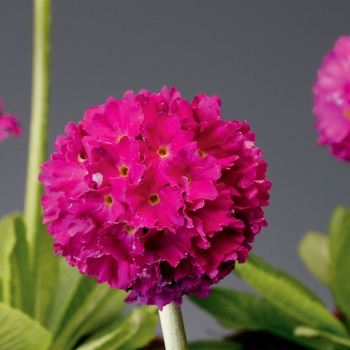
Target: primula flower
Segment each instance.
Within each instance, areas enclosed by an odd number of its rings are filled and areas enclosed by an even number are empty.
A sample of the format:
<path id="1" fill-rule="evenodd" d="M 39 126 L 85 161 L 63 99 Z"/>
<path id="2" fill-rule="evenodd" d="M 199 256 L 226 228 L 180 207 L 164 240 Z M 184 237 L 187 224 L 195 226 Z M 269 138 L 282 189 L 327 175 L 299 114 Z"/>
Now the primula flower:
<path id="1" fill-rule="evenodd" d="M 324 59 L 320 69 L 318 71 L 318 76 L 315 84 L 313 88 L 314 98 L 314 103 L 313 112 L 317 117 L 316 127 L 320 134 L 318 140 L 321 145 L 328 145 L 330 152 L 341 160 L 350 161 L 350 36 L 348 37 L 340 37 L 335 44 L 334 48 Z"/>
<path id="2" fill-rule="evenodd" d="M 19 124 L 17 116 L 11 115 L 10 114 L 2 115 L 2 102 L 0 99 L 0 141 L 9 137 L 9 133 L 13 133 L 14 135 L 19 136 L 21 135 L 23 131 Z"/>
<path id="3" fill-rule="evenodd" d="M 270 183 L 266 178 L 267 163 L 263 160 L 261 150 L 254 145 L 255 136 L 246 122 L 220 120 L 220 99 L 216 96 L 209 97 L 204 94 L 195 97 L 192 103 L 184 100 L 176 89 L 163 87 L 159 94 L 143 90 L 136 95 L 131 91 L 126 92 L 122 100 L 108 99 L 105 104 L 88 109 L 79 124 L 69 123 L 66 128 L 66 136 L 58 136 L 55 144 L 56 152 L 51 155 L 51 160 L 42 165 L 42 173 L 39 178 L 44 185 L 45 193 L 42 198 L 44 213 L 43 223 L 48 223 L 47 229 L 54 239 L 54 251 L 63 255 L 70 264 L 91 277 L 97 276 L 97 281 L 131 292 L 125 301 L 157 305 L 159 309 L 173 301 L 179 305 L 183 296 L 195 293 L 202 298 L 210 294 L 210 285 L 217 283 L 234 269 L 235 261 L 245 262 L 255 236 L 266 223 L 261 206 L 268 205 Z"/>

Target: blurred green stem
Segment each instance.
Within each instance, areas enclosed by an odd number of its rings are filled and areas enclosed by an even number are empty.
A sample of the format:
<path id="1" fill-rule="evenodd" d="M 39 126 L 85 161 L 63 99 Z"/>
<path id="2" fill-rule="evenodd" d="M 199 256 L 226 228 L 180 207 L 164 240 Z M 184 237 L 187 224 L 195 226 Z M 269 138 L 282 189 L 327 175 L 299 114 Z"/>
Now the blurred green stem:
<path id="1" fill-rule="evenodd" d="M 164 307 L 162 311 L 159 311 L 160 320 L 162 329 L 165 346 L 166 350 L 188 350 L 188 346 L 186 336 L 184 325 L 182 317 L 181 308 L 173 302 Z"/>
<path id="2" fill-rule="evenodd" d="M 24 208 L 24 214 L 27 227 L 27 237 L 31 252 L 34 253 L 37 231 L 41 224 L 42 212 L 40 203 L 40 199 L 42 192 L 42 186 L 38 181 L 38 177 L 40 170 L 40 165 L 44 162 L 46 157 L 48 126 L 49 100 L 50 62 L 50 42 L 51 0 L 34 0 L 34 21 L 33 44 L 33 59 L 31 117 L 28 157 L 26 190 Z"/>

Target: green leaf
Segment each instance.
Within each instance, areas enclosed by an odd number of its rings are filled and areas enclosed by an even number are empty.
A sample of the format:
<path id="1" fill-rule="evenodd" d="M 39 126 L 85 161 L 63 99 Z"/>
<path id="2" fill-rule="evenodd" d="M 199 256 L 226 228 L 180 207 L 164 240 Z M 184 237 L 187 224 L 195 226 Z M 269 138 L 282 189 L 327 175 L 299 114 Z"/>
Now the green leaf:
<path id="1" fill-rule="evenodd" d="M 253 331 L 266 331 L 291 341 L 313 349 L 321 350 L 332 349 L 327 342 L 295 337 L 293 333 L 294 328 L 301 324 L 300 322 L 282 310 L 265 299 L 259 298 L 251 294 L 217 287 L 213 287 L 211 296 L 204 298 L 199 298 L 193 295 L 190 298 L 191 300 L 214 316 L 220 324 L 227 328 L 238 329 L 247 329 Z"/>
<path id="2" fill-rule="evenodd" d="M 94 328 L 95 322 L 101 322 L 101 312 L 110 300 L 118 293 L 124 296 L 125 292 L 116 289 L 112 289 L 106 284 L 98 284 L 95 279 L 90 278 L 85 275 L 81 275 L 73 288 L 67 298 L 59 316 L 54 326 L 53 335 L 53 344 L 51 350 L 72 349 L 73 347 L 81 337 L 87 334 L 90 330 Z M 115 318 L 119 314 L 122 307 L 117 303 L 111 307 L 110 312 L 114 313 Z"/>
<path id="3" fill-rule="evenodd" d="M 0 349 L 5 350 L 44 350 L 49 349 L 51 338 L 51 334 L 37 322 L 19 310 L 12 308 L 0 302 Z"/>
<path id="4" fill-rule="evenodd" d="M 115 289 L 109 291 L 107 299 L 101 304 L 95 317 L 94 321 L 91 325 L 87 330 L 87 332 L 91 331 L 95 331 L 104 327 L 114 321 L 122 312 L 125 308 L 127 303 L 123 302 L 127 295 L 127 293 L 121 290 Z"/>
<path id="5" fill-rule="evenodd" d="M 58 255 L 58 271 L 59 269 L 56 288 L 54 296 L 53 304 L 51 310 L 51 314 L 48 320 L 48 329 L 52 330 L 57 322 L 61 311 L 69 295 L 72 291 L 74 287 L 81 275 L 77 269 L 72 267 L 67 263 L 65 259 Z"/>
<path id="6" fill-rule="evenodd" d="M 0 222 L 0 281 L 1 279 L 0 301 L 6 304 L 11 305 L 11 255 L 13 251 L 16 241 L 15 226 L 14 221 L 18 214 L 11 214 L 2 218 Z"/>
<path id="7" fill-rule="evenodd" d="M 13 218 L 14 229 L 16 238 L 16 242 L 10 258 L 11 262 L 11 280 L 12 306 L 16 307 L 29 315 L 33 315 L 34 293 L 34 279 L 29 263 L 29 255 L 28 246 L 26 238 L 26 231 L 24 222 L 22 217 L 19 215 Z"/>
<path id="8" fill-rule="evenodd" d="M 244 347 L 240 344 L 232 341 L 198 341 L 190 343 L 189 344 L 189 350 L 242 350 L 243 348 Z"/>
<path id="9" fill-rule="evenodd" d="M 333 334 L 315 329 L 306 327 L 298 327 L 293 331 L 296 336 L 312 338 L 313 337 L 320 337 L 329 340 L 334 343 L 337 344 L 345 346 L 346 348 L 350 348 L 350 339 L 337 336 Z"/>
<path id="10" fill-rule="evenodd" d="M 336 256 L 338 249 L 342 247 L 341 246 L 338 241 L 338 238 L 341 237 L 343 228 L 343 222 L 348 212 L 343 206 L 338 206 L 333 212 L 331 218 L 329 226 L 329 242 L 330 256 Z"/>
<path id="11" fill-rule="evenodd" d="M 147 345 L 155 336 L 155 330 L 158 323 L 158 309 L 153 306 L 141 306 L 133 309 L 133 310 L 128 318 L 129 330 L 129 337 L 128 341 L 118 348 L 118 350 L 123 350 L 138 349 L 142 347 Z"/>
<path id="12" fill-rule="evenodd" d="M 33 268 L 35 281 L 35 299 L 34 303 L 35 307 L 34 312 L 34 318 L 47 327 L 51 309 L 53 305 L 53 301 L 55 294 L 57 283 L 59 268 L 58 257 L 54 255 L 52 246 L 53 240 L 51 236 L 47 232 L 45 226 L 41 225 L 38 229 L 36 245 L 35 244 L 36 250 L 34 256 Z"/>
<path id="13" fill-rule="evenodd" d="M 304 236 L 299 244 L 298 250 L 301 258 L 309 270 L 318 280 L 324 284 L 328 285 L 329 281 L 329 266 L 330 260 L 329 245 L 329 241 L 327 236 L 319 232 L 315 231 L 308 231 Z"/>
<path id="14" fill-rule="evenodd" d="M 263 295 L 269 302 L 294 319 L 298 321 L 300 325 L 308 326 L 332 333 L 341 336 L 347 336 L 347 332 L 342 323 L 331 314 L 314 293 L 309 290 L 297 280 L 285 272 L 274 268 L 259 258 L 251 254 L 250 258 L 243 264 L 237 265 L 236 272 L 255 289 Z"/>
<path id="15" fill-rule="evenodd" d="M 2 301 L 22 310 L 45 326 L 47 325 L 47 319 L 51 308 L 56 286 L 58 263 L 57 257 L 54 256 L 52 246 L 52 239 L 43 226 L 38 229 L 36 251 L 34 255 L 35 258 L 33 264 L 29 261 L 30 255 L 26 235 L 26 231 L 25 222 L 20 214 L 11 214 L 3 219 L 0 224 L 0 238 L 2 242 L 0 249 L 0 277 L 2 281 Z"/>
<path id="16" fill-rule="evenodd" d="M 127 316 L 121 319 L 118 319 L 99 332 L 85 343 L 77 348 L 77 350 L 129 350 L 138 349 L 146 345 L 154 338 L 155 328 L 158 321 L 157 308 L 150 306 L 140 306 L 142 307 L 137 307 Z"/>
<path id="17" fill-rule="evenodd" d="M 245 275 L 245 269 L 247 266 L 251 273 L 248 273 L 250 281 L 255 279 L 255 274 L 257 274 L 256 277 L 260 276 L 259 273 L 263 272 L 275 279 L 283 281 L 299 291 L 302 294 L 306 297 L 315 301 L 324 306 L 323 301 L 312 291 L 300 281 L 296 278 L 285 271 L 280 269 L 277 269 L 270 264 L 265 261 L 261 258 L 252 253 L 249 254 L 248 264 L 237 264 L 237 265 L 234 271 L 241 277 L 251 284 L 243 275 Z M 239 272 L 242 270 L 242 273 Z"/>
<path id="18" fill-rule="evenodd" d="M 59 315 L 71 293 L 74 293 L 74 289 L 76 284 L 81 277 L 81 275 L 77 269 L 69 265 L 63 257 L 59 257 L 59 269 L 58 280 L 54 299 L 50 317 L 48 324 L 49 329 L 52 329 L 58 321 Z M 87 329 L 87 332 L 95 330 L 103 326 L 108 323 L 121 313 L 125 307 L 125 302 L 123 301 L 127 295 L 125 292 L 118 290 L 112 290 L 109 294 L 105 303 L 98 309 L 91 329 Z"/>
<path id="19" fill-rule="evenodd" d="M 221 325 L 227 328 L 237 329 L 244 328 L 255 330 L 261 329 L 261 322 L 256 317 L 255 310 L 256 312 L 256 304 L 262 300 L 250 294 L 222 288 L 218 287 L 213 287 L 210 295 L 206 298 L 200 298 L 193 294 L 190 296 L 190 300 L 214 316 Z M 259 309 L 262 309 L 261 304 Z"/>
<path id="20" fill-rule="evenodd" d="M 349 277 L 350 257 L 350 211 L 346 210 L 342 207 L 338 207 L 334 212 L 331 221 L 329 232 L 330 258 L 331 259 L 329 267 L 329 277 L 330 287 L 337 307 L 343 316 L 348 327 L 350 330 L 350 281 Z"/>
<path id="21" fill-rule="evenodd" d="M 61 312 L 71 293 L 75 293 L 76 284 L 81 277 L 81 275 L 76 268 L 71 267 L 63 257 L 59 257 L 59 272 L 57 285 L 49 322 L 48 323 L 49 329 L 53 329 L 56 323 L 56 328 L 57 326 L 60 312 Z M 126 296 L 125 292 L 118 290 L 111 290 L 108 294 L 108 299 L 98 308 L 93 322 L 90 328 L 87 328 L 86 332 L 94 331 L 104 326 L 115 319 L 116 315 L 118 315 L 124 310 L 125 306 L 124 300 Z M 103 287 L 105 290 L 106 286 Z"/>

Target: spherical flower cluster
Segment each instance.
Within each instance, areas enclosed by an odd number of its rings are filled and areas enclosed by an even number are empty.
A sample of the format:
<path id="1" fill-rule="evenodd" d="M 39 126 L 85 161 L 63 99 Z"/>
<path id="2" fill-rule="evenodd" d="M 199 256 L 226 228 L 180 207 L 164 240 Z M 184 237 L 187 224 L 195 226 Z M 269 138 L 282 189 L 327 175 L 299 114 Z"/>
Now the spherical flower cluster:
<path id="1" fill-rule="evenodd" d="M 44 183 L 45 194 L 42 198 L 44 213 L 43 223 L 49 223 L 47 229 L 54 239 L 54 251 L 63 255 L 69 263 L 90 276 L 97 276 L 97 281 L 131 292 L 125 301 L 157 305 L 159 309 L 173 301 L 180 306 L 183 296 L 195 293 L 202 298 L 210 293 L 209 286 L 216 283 L 232 271 L 236 261 L 245 262 L 255 236 L 266 223 L 261 206 L 268 205 L 270 183 L 266 178 L 267 163 L 261 159 L 263 153 L 254 143 L 255 136 L 246 122 L 220 120 L 220 99 L 216 96 L 209 97 L 204 94 L 195 97 L 192 103 L 184 100 L 176 89 L 163 87 L 159 94 L 143 90 L 135 96 L 132 91 L 125 92 L 123 100 L 108 99 L 106 104 L 89 108 L 78 125 L 71 122 L 65 128 L 67 136 L 58 136 L 51 159 L 43 165 L 39 180 Z"/>
<path id="2" fill-rule="evenodd" d="M 321 145 L 328 145 L 331 152 L 333 154 L 341 160 L 350 161 L 350 37 L 340 37 L 336 43 L 332 51 L 325 57 L 321 67 L 318 71 L 318 75 L 317 80 L 313 88 L 314 96 L 314 105 L 313 112 L 317 117 L 316 127 L 320 134 L 318 140 Z"/>
<path id="3" fill-rule="evenodd" d="M 2 102 L 0 99 L 0 141 L 1 141 L 9 136 L 9 133 L 12 133 L 17 136 L 20 136 L 23 132 L 19 124 L 17 116 L 12 115 L 8 114 L 6 115 L 2 115 Z"/>

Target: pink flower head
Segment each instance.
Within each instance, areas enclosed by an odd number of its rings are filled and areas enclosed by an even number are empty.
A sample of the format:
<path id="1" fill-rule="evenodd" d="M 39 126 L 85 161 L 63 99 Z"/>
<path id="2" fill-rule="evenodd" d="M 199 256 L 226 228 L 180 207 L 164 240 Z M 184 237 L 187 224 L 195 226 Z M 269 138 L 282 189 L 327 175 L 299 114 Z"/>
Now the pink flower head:
<path id="1" fill-rule="evenodd" d="M 23 131 L 19 124 L 17 116 L 11 115 L 10 114 L 2 115 L 2 102 L 0 99 L 0 141 L 9 137 L 9 133 L 13 133 L 14 135 L 19 136 L 21 135 Z"/>
<path id="2" fill-rule="evenodd" d="M 66 136 L 59 135 L 55 144 L 56 152 L 51 155 L 51 160 L 43 164 L 39 180 L 44 183 L 45 194 L 42 198 L 44 222 L 54 239 L 54 252 L 62 254 L 71 265 L 77 266 L 80 272 L 97 277 L 97 281 L 131 292 L 125 301 L 157 305 L 159 309 L 173 301 L 181 305 L 182 296 L 194 293 L 201 297 L 208 296 L 210 285 L 217 283 L 233 270 L 236 261 L 245 262 L 255 236 L 266 223 L 261 206 L 268 205 L 270 183 L 266 178 L 267 163 L 263 160 L 261 151 L 254 143 L 255 136 L 246 122 L 220 120 L 220 99 L 216 96 L 209 97 L 204 94 L 195 97 L 192 103 L 184 100 L 176 89 L 163 87 L 159 94 L 143 90 L 137 95 L 130 91 L 126 92 L 122 100 L 108 99 L 106 104 L 88 109 L 83 120 L 76 125 L 70 122 L 66 128 Z"/>
<path id="3" fill-rule="evenodd" d="M 314 98 L 314 103 L 313 112 L 317 117 L 316 127 L 320 134 L 318 140 L 321 145 L 328 145 L 330 152 L 341 160 L 350 161 L 350 36 L 348 37 L 340 37 L 336 43 L 333 49 L 324 59 L 321 67 L 318 71 L 318 76 L 315 84 L 313 88 Z"/>

